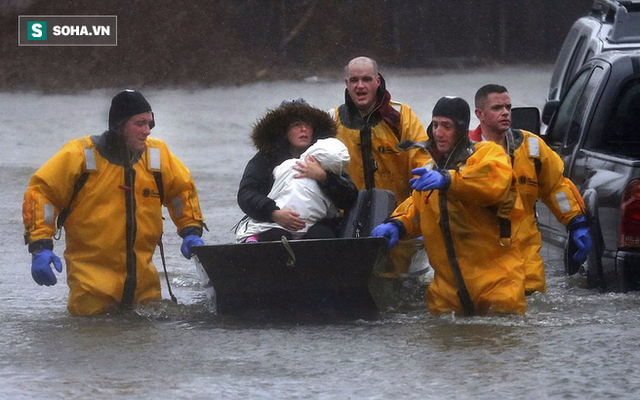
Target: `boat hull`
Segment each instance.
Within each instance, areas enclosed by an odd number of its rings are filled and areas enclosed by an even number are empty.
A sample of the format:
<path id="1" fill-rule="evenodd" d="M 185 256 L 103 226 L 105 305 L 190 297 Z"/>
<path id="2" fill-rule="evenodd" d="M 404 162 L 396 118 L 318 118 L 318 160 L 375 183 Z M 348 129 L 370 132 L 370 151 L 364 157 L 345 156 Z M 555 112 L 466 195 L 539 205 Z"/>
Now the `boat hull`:
<path id="1" fill-rule="evenodd" d="M 355 316 L 370 315 L 379 311 L 368 287 L 374 270 L 384 270 L 387 259 L 386 240 L 380 237 L 350 238 L 247 243 L 192 247 L 197 267 L 202 271 L 205 289 L 215 302 L 217 314 L 236 314 L 251 310 L 307 310 L 312 311 L 329 310 Z"/>

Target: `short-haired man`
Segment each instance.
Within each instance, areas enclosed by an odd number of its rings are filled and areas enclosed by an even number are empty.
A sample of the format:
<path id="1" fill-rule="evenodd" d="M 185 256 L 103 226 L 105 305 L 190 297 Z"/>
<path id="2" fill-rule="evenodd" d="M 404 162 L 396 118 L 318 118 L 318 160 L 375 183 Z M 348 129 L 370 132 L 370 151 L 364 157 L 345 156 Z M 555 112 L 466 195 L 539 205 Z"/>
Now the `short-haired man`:
<path id="1" fill-rule="evenodd" d="M 525 218 L 517 235 L 525 258 L 526 276 L 525 289 L 527 293 L 538 292 L 546 293 L 546 282 L 543 262 L 540 252 L 542 241 L 537 225 L 535 207 L 539 198 L 547 205 L 557 219 L 568 228 L 572 239 L 578 248 L 572 256 L 575 261 L 584 262 L 591 248 L 591 240 L 588 225 L 584 215 L 584 202 L 575 185 L 567 178 L 563 176 L 564 164 L 561 158 L 538 136 L 528 131 L 511 128 L 511 109 L 512 105 L 509 93 L 503 85 L 489 84 L 479 88 L 475 96 L 475 114 L 481 124 L 469 134 L 472 141 L 490 141 L 500 144 L 510 156 L 517 179 L 517 188 L 525 209 Z"/>

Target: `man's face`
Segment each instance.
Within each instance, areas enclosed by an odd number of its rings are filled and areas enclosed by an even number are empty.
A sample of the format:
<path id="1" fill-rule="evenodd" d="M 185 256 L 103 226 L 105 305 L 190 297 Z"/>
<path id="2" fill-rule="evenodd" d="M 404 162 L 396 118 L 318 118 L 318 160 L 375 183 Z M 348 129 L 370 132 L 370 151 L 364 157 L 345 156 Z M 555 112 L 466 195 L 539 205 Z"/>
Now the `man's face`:
<path id="1" fill-rule="evenodd" d="M 131 150 L 136 151 L 144 151 L 146 146 L 146 138 L 149 136 L 151 128 L 150 127 L 153 121 L 153 116 L 151 112 L 145 112 L 133 116 L 123 125 L 122 132 L 126 143 Z"/>
<path id="2" fill-rule="evenodd" d="M 313 131 L 312 127 L 308 124 L 304 122 L 299 121 L 291 124 L 287 131 L 287 137 L 290 144 L 296 153 L 302 153 L 310 146 L 313 135 Z"/>
<path id="3" fill-rule="evenodd" d="M 452 119 L 446 117 L 434 116 L 432 119 L 432 132 L 434 137 L 434 141 L 438 150 L 443 153 L 449 153 L 454 147 L 456 139 L 456 125 Z"/>
<path id="4" fill-rule="evenodd" d="M 375 104 L 377 90 L 381 83 L 380 78 L 375 72 L 372 64 L 365 61 L 355 61 L 350 64 L 348 68 L 348 76 L 345 80 L 347 89 L 350 97 L 362 114 L 368 114 L 373 108 Z"/>
<path id="5" fill-rule="evenodd" d="M 509 94 L 506 92 L 504 93 L 490 93 L 488 96 L 484 106 L 482 109 L 476 109 L 476 115 L 481 123 L 488 129 L 497 133 L 505 132 L 511 126 L 511 108 L 512 106 Z"/>

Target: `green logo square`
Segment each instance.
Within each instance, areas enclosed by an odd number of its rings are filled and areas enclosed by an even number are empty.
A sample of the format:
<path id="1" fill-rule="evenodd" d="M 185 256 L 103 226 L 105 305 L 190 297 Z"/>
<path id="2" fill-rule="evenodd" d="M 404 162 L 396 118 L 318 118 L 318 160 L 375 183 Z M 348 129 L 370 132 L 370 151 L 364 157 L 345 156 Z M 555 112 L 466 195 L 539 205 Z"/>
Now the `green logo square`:
<path id="1" fill-rule="evenodd" d="M 27 23 L 27 40 L 47 40 L 47 21 L 32 21 Z"/>

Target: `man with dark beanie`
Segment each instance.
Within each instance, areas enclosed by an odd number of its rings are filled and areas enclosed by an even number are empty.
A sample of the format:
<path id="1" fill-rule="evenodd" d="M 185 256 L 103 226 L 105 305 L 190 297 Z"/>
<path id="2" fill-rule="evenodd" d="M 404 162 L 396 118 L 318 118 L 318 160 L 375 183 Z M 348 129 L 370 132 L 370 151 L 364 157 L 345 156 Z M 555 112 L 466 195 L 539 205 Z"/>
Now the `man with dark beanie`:
<path id="1" fill-rule="evenodd" d="M 160 279 L 151 258 L 163 232 L 162 205 L 166 206 L 183 240 L 181 251 L 186 258 L 191 258 L 190 247 L 205 244 L 201 238 L 204 222 L 195 187 L 188 170 L 169 150 L 164 142 L 148 136 L 155 125 L 155 119 L 150 105 L 141 93 L 131 90 L 125 90 L 112 98 L 107 130 L 100 135 L 83 137 L 69 142 L 33 175 L 25 194 L 23 206 L 24 236 L 32 257 L 32 278 L 40 285 L 56 285 L 57 279 L 51 268 L 51 263 L 58 272 L 62 272 L 62 262 L 53 252 L 53 238 L 58 239 L 64 225 L 66 248 L 64 255 L 67 268 L 67 281 L 70 291 L 67 308 L 72 315 L 92 315 L 161 298 Z"/>
<path id="2" fill-rule="evenodd" d="M 371 235 L 386 237 L 392 248 L 400 238 L 423 236 L 430 263 L 436 272 L 427 290 L 426 298 L 430 311 L 435 314 L 453 313 L 467 315 L 498 313 L 524 313 L 526 308 L 524 288 L 524 260 L 515 235 L 522 217 L 523 210 L 515 188 L 515 181 L 509 157 L 501 147 L 492 142 L 471 143 L 468 136 L 470 113 L 468 102 L 458 97 L 443 97 L 435 104 L 431 123 L 427 129 L 430 139 L 425 142 L 404 142 L 400 149 L 420 149 L 431 156 L 424 167 L 414 169 L 410 183 L 414 191 L 412 196 L 395 210 L 392 219 L 374 228 Z"/>

